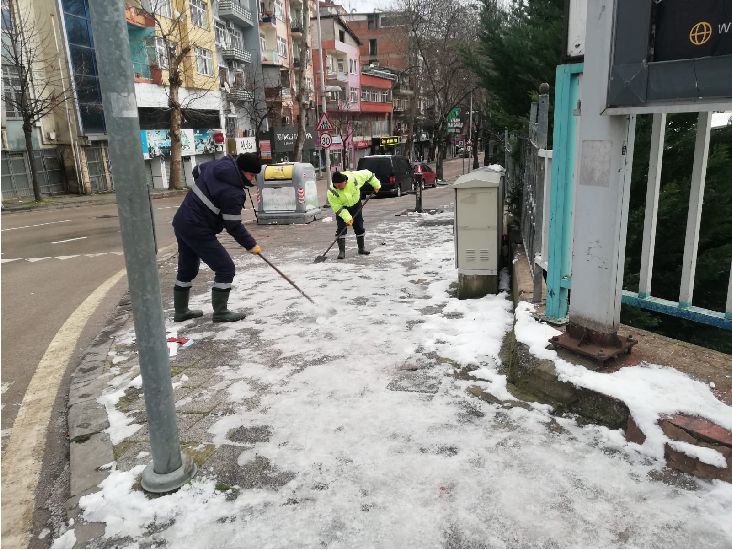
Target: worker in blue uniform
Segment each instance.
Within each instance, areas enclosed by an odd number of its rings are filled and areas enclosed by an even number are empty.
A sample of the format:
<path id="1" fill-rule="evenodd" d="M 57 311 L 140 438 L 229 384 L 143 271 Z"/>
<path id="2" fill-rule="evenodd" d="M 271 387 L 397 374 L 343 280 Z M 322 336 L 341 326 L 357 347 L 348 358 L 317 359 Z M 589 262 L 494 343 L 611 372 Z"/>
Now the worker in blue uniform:
<path id="1" fill-rule="evenodd" d="M 172 222 L 178 244 L 178 267 L 174 290 L 175 321 L 179 322 L 202 316 L 202 311 L 188 309 L 190 289 L 199 269 L 201 259 L 215 272 L 211 297 L 214 322 L 232 322 L 244 319 L 244 314 L 228 310 L 228 302 L 235 273 L 235 266 L 228 252 L 215 236 L 224 229 L 242 246 L 252 254 L 260 254 L 261 248 L 242 223 L 242 211 L 245 199 L 245 187 L 252 185 L 262 166 L 261 162 L 255 153 L 245 153 L 235 158 L 231 156 L 204 163 L 193 169 L 194 183 L 175 215 Z"/>

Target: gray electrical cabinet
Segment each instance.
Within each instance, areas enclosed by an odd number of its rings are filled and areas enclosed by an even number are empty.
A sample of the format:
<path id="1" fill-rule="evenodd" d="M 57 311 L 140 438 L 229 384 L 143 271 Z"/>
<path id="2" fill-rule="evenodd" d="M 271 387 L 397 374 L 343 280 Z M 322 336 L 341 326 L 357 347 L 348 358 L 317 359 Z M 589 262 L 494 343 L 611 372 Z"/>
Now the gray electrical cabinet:
<path id="1" fill-rule="evenodd" d="M 454 235 L 456 266 L 458 270 L 458 295 L 460 299 L 482 297 L 489 293 L 498 293 L 501 248 L 503 228 L 503 171 L 485 167 L 473 171 L 458 178 L 452 186 L 455 190 Z"/>
<path id="2" fill-rule="evenodd" d="M 308 223 L 321 218 L 322 214 L 319 204 L 317 192 L 315 170 L 312 164 L 295 162 L 266 165 L 257 177 L 257 218 L 258 224 L 281 224 Z"/>

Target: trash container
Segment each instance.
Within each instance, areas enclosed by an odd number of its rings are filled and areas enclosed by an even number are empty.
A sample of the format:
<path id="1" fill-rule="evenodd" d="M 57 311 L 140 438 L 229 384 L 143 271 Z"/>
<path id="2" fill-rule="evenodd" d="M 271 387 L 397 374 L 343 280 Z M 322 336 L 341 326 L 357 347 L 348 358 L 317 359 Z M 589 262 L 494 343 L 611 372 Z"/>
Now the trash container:
<path id="1" fill-rule="evenodd" d="M 286 162 L 275 164 L 267 165 L 257 178 L 257 216 L 258 224 L 280 224 L 309 223 L 322 217 L 322 213 L 318 203 L 315 170 L 312 164 L 296 162 Z"/>
<path id="2" fill-rule="evenodd" d="M 474 170 L 458 178 L 452 186 L 455 190 L 454 239 L 458 272 L 458 295 L 460 299 L 481 297 L 498 291 L 503 215 L 503 171 L 485 167 Z"/>

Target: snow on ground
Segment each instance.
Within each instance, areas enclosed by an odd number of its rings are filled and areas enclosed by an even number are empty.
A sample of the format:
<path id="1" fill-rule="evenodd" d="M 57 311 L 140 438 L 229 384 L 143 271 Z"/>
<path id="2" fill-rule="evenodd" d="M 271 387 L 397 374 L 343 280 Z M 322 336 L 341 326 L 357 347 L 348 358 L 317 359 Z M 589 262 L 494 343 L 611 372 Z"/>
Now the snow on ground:
<path id="1" fill-rule="evenodd" d="M 292 474 L 280 488 L 216 490 L 216 479 L 200 474 L 176 493 L 150 499 L 133 486 L 144 466 L 125 471 L 115 467 L 98 492 L 81 498 L 86 522 L 106 522 L 106 536 L 124 546 L 213 547 L 594 547 L 623 546 L 696 547 L 732 545 L 732 486 L 721 482 L 703 481 L 664 472 L 662 464 L 626 442 L 621 432 L 551 416 L 546 405 L 491 404 L 468 395 L 466 387 L 477 384 L 500 399 L 510 399 L 497 355 L 503 338 L 514 320 L 507 294 L 460 302 L 447 292 L 456 278 L 451 227 L 443 225 L 420 226 L 421 216 L 404 217 L 377 226 L 367 237 L 374 249 L 369 259 L 355 258 L 355 243 L 349 239 L 347 261 L 312 264 L 322 245 L 314 242 L 312 250 L 274 254 L 270 258 L 320 304 L 314 308 L 255 257 L 241 257 L 230 307 L 251 311 L 245 322 L 221 326 L 194 320 L 185 324 L 187 337 L 238 349 L 238 358 L 210 359 L 229 403 L 209 429 L 209 444 L 239 446 L 238 468 L 269 462 L 273 470 Z M 232 429 L 266 425 L 270 439 L 247 445 L 229 439 Z M 469 365 L 483 381 L 471 383 L 448 376 L 458 367 Z M 114 403 L 135 378 L 122 376 L 102 402 Z M 210 314 L 207 291 L 199 288 L 191 303 Z M 118 342 L 133 342 L 131 330 L 118 336 Z M 253 407 L 240 404 L 254 394 L 259 398 Z M 111 432 L 119 434 L 132 423 L 124 421 Z M 324 314 L 330 306 L 338 310 L 334 316 Z M 658 368 L 660 385 L 665 371 Z"/>
<path id="2" fill-rule="evenodd" d="M 663 458 L 664 444 L 670 440 L 662 431 L 658 423 L 660 417 L 679 413 L 703 417 L 727 429 L 732 431 L 732 408 L 717 399 L 707 384 L 694 380 L 687 375 L 669 367 L 643 363 L 641 367 L 626 367 L 612 373 L 602 373 L 589 370 L 560 358 L 555 351 L 546 349 L 549 338 L 560 333 L 556 329 L 535 320 L 532 315 L 535 306 L 522 301 L 516 308 L 516 340 L 527 345 L 534 356 L 554 361 L 560 380 L 618 398 L 627 404 L 636 423 L 646 436 L 646 441 L 638 447 L 640 451 L 658 459 Z M 714 450 L 687 444 L 682 446 L 675 444 L 678 449 L 705 462 L 723 468 L 727 466 L 723 455 Z"/>

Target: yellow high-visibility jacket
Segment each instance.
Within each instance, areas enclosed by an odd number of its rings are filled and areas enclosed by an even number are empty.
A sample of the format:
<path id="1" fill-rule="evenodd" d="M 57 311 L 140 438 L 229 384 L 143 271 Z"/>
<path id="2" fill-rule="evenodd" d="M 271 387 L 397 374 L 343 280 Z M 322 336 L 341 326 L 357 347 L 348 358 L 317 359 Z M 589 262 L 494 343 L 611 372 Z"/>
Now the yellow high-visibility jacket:
<path id="1" fill-rule="evenodd" d="M 381 187 L 381 183 L 371 171 L 367 170 L 341 172 L 348 177 L 345 188 L 341 190 L 334 188 L 332 184 L 328 187 L 327 196 L 328 202 L 334 213 L 342 218 L 347 223 L 353 218 L 346 208 L 353 206 L 359 202 L 361 189 L 366 183 L 373 187 L 375 194 Z"/>

